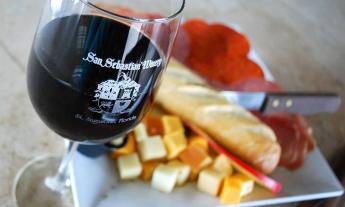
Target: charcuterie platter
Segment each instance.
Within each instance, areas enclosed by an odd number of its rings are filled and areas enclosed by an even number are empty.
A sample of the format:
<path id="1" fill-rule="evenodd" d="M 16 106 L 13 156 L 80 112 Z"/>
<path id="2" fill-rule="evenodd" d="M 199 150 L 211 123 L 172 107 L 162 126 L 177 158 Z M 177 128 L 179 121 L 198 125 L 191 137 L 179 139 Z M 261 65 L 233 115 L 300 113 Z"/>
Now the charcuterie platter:
<path id="1" fill-rule="evenodd" d="M 232 28 L 221 24 L 209 24 L 201 20 L 186 21 L 177 37 L 173 59 L 168 67 L 157 96 L 157 108 L 164 110 L 166 114 L 162 116 L 164 132 L 151 133 L 150 121 L 144 120 L 142 125 L 128 135 L 127 147 L 123 150 L 112 152 L 92 159 L 77 152 L 71 167 L 73 196 L 76 207 L 137 206 L 232 206 L 261 206 L 340 196 L 343 192 L 341 185 L 323 157 L 312 136 L 309 126 L 302 116 L 293 114 L 274 114 L 264 115 L 254 111 L 249 112 L 234 103 L 232 105 L 221 98 L 217 91 L 222 90 L 251 91 L 269 91 L 280 92 L 284 89 L 275 83 L 272 74 L 244 36 Z M 180 132 L 172 122 L 166 121 L 172 115 L 184 125 L 182 136 L 187 138 L 180 151 L 170 145 L 171 134 L 166 133 L 172 128 Z M 192 138 L 188 138 L 193 133 L 205 140 L 209 151 L 199 163 L 189 157 L 197 157 L 192 145 Z M 176 174 L 174 184 L 167 184 L 177 165 L 176 163 L 189 166 L 188 176 L 181 183 L 182 187 L 178 187 L 180 174 Z M 222 154 L 226 157 L 233 168 L 234 175 L 219 175 L 215 172 Z M 163 137 L 166 152 L 158 147 L 159 136 Z M 155 161 L 151 171 L 146 165 L 148 161 Z M 255 183 L 255 187 L 245 188 L 247 181 Z M 206 178 L 220 178 L 218 185 Z M 239 133 L 236 128 L 237 125 L 248 131 Z M 141 139 L 144 127 L 148 135 Z M 238 197 L 232 198 L 236 190 L 238 190 Z M 125 166 L 130 162 L 137 167 Z M 131 138 L 133 143 L 134 148 L 129 147 Z M 255 138 L 255 146 L 249 143 Z M 226 113 L 234 116 L 224 118 Z M 221 163 L 221 172 L 226 170 Z M 194 101 L 202 96 L 203 100 Z M 221 44 L 228 44 L 226 48 Z M 151 149 L 151 145 L 157 147 Z M 244 127 L 239 123 L 244 123 Z"/>

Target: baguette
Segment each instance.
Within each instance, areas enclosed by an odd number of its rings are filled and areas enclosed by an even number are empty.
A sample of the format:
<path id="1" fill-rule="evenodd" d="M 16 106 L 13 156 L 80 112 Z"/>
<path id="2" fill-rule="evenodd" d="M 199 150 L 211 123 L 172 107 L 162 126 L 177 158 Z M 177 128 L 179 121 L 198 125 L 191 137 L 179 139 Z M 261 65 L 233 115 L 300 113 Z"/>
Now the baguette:
<path id="1" fill-rule="evenodd" d="M 271 173 L 276 167 L 280 159 L 281 149 L 272 130 L 249 112 L 240 106 L 234 103 L 229 103 L 219 92 L 208 87 L 204 81 L 182 65 L 172 60 L 171 60 L 156 97 L 157 103 L 170 113 L 175 114 L 201 128 L 215 140 L 241 159 L 266 174 Z"/>

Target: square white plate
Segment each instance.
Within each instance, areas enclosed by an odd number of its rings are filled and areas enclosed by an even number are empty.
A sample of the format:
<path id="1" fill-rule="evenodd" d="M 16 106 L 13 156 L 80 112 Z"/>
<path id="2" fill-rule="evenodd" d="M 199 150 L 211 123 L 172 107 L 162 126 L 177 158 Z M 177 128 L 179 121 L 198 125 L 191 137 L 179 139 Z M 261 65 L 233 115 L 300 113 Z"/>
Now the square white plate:
<path id="1" fill-rule="evenodd" d="M 218 199 L 196 190 L 195 184 L 191 184 L 175 189 L 172 194 L 164 194 L 152 189 L 149 182 L 135 181 L 119 181 L 115 166 L 115 162 L 104 155 L 97 158 L 89 158 L 77 152 L 71 169 L 72 177 L 72 185 L 75 207 L 111 207 L 115 206 L 126 207 L 145 207 L 163 206 L 166 207 L 202 207 L 221 206 Z M 244 198 L 239 206 L 255 206 L 270 205 L 291 202 L 340 196 L 343 192 L 342 187 L 318 149 L 315 149 L 307 158 L 303 167 L 295 171 L 289 171 L 279 167 L 272 175 L 273 178 L 279 181 L 284 185 L 282 191 L 279 195 L 275 196 L 265 189 L 256 186 L 254 192 Z"/>
<path id="2" fill-rule="evenodd" d="M 72 189 L 75 205 L 75 207 L 112 207 L 116 206 L 123 207 L 163 207 L 201 207 L 226 206 L 219 204 L 219 199 L 197 191 L 195 186 L 191 183 L 183 187 L 177 188 L 169 195 L 151 189 L 150 183 L 145 183 L 141 181 L 127 181 L 123 182 L 118 179 L 114 161 L 110 159 L 105 155 L 97 158 L 89 158 L 77 152 L 71 166 L 71 171 Z M 303 167 L 294 171 L 289 171 L 283 168 L 279 168 L 270 176 L 283 184 L 283 188 L 280 194 L 275 196 L 265 189 L 256 186 L 254 192 L 243 199 L 239 207 L 250 206 L 257 206 L 270 205 L 340 196 L 343 192 L 343 188 L 317 147 L 312 153 L 308 154 Z M 264 71 L 266 80 L 274 80 L 272 75 L 262 60 L 253 49 L 248 56 L 259 65 Z"/>

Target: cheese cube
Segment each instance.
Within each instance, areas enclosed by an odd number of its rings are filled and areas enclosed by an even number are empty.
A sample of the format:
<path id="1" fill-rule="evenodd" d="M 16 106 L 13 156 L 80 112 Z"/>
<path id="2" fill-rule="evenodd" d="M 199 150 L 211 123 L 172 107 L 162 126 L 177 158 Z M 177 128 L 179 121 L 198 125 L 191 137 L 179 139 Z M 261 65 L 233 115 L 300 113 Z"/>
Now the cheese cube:
<path id="1" fill-rule="evenodd" d="M 163 142 L 161 137 L 159 136 L 155 136 L 143 140 L 138 143 L 138 150 L 140 154 L 141 160 L 145 162 L 146 161 L 152 160 L 165 158 L 167 153 Z"/>
<path id="2" fill-rule="evenodd" d="M 220 202 L 223 204 L 236 204 L 240 203 L 241 198 L 242 186 L 241 180 L 237 179 L 238 178 L 227 177 L 224 181 L 223 186 L 220 193 Z"/>
<path id="3" fill-rule="evenodd" d="M 209 156 L 207 156 L 200 164 L 199 168 L 200 170 L 205 168 L 212 164 L 212 158 Z"/>
<path id="4" fill-rule="evenodd" d="M 191 171 L 191 167 L 188 165 L 179 161 L 175 160 L 168 162 L 168 165 L 173 167 L 177 169 L 178 171 L 177 179 L 177 183 L 175 183 L 179 186 L 183 185 L 187 180 L 189 177 Z"/>
<path id="5" fill-rule="evenodd" d="M 151 179 L 154 169 L 161 163 L 157 161 L 147 161 L 142 163 L 143 169 L 141 174 L 140 177 L 142 180 L 147 181 Z"/>
<path id="6" fill-rule="evenodd" d="M 196 145 L 200 147 L 204 150 L 206 151 L 204 152 L 208 152 L 208 145 L 207 141 L 203 138 L 199 136 L 193 136 L 188 139 L 189 141 L 189 145 Z"/>
<path id="7" fill-rule="evenodd" d="M 162 115 L 162 121 L 164 130 L 164 134 L 168 134 L 179 131 L 182 133 L 184 133 L 184 128 L 182 122 L 179 117 L 175 116 L 168 115 L 164 115 L 163 117 Z"/>
<path id="8" fill-rule="evenodd" d="M 155 135 L 159 135 L 163 136 L 164 134 L 164 130 L 161 118 L 160 117 L 156 115 L 151 115 L 151 114 L 146 117 L 145 118 L 145 122 L 147 130 L 148 135 L 151 136 Z"/>
<path id="9" fill-rule="evenodd" d="M 177 157 L 187 146 L 187 141 L 185 135 L 180 131 L 176 131 L 176 132 L 168 134 L 163 137 L 163 141 L 165 145 L 168 152 L 167 158 L 169 159 L 173 159 Z"/>
<path id="10" fill-rule="evenodd" d="M 226 174 L 227 176 L 232 174 L 233 172 L 233 168 L 232 168 L 230 160 L 224 155 L 223 154 L 219 154 L 215 159 L 212 166 L 213 168 L 214 169 L 218 171 Z"/>
<path id="11" fill-rule="evenodd" d="M 146 129 L 146 126 L 142 123 L 141 123 L 137 125 L 133 130 L 135 137 L 136 141 L 139 142 L 149 137 L 148 136 Z"/>
<path id="12" fill-rule="evenodd" d="M 121 136 L 123 137 L 119 137 L 110 141 L 111 144 L 117 146 L 122 145 L 124 143 L 126 136 Z"/>
<path id="13" fill-rule="evenodd" d="M 218 193 L 220 189 L 223 178 L 227 176 L 225 174 L 213 169 L 209 168 L 208 168 L 201 171 L 198 178 L 197 187 L 200 191 L 208 193 L 215 196 L 219 194 Z"/>
<path id="14" fill-rule="evenodd" d="M 137 153 L 130 153 L 132 154 L 125 155 L 118 157 L 117 161 L 120 178 L 123 179 L 127 180 L 128 179 L 132 179 L 136 178 L 141 174 L 142 170 L 142 166 L 141 164 Z"/>
<path id="15" fill-rule="evenodd" d="M 207 166 L 212 163 L 212 160 L 205 151 L 198 146 L 194 145 L 189 145 L 179 156 L 180 160 L 187 164 L 191 166 L 193 170 L 197 169 L 199 170 Z"/>
<path id="16" fill-rule="evenodd" d="M 244 196 L 249 194 L 253 191 L 254 187 L 254 181 L 255 180 L 251 179 L 243 174 L 239 173 L 237 173 L 231 177 L 236 178 L 240 180 L 241 180 L 242 189 L 241 192 L 241 196 Z"/>
<path id="17" fill-rule="evenodd" d="M 133 133 L 129 133 L 127 137 L 127 141 L 126 145 L 119 149 L 111 153 L 111 157 L 116 158 L 120 156 L 130 154 L 136 151 L 135 140 Z"/>
<path id="18" fill-rule="evenodd" d="M 176 183 L 178 174 L 178 170 L 177 169 L 173 167 L 168 165 L 160 164 L 160 165 L 156 167 L 153 173 L 151 184 L 152 187 L 162 192 L 168 193 L 172 192 L 173 189 Z"/>

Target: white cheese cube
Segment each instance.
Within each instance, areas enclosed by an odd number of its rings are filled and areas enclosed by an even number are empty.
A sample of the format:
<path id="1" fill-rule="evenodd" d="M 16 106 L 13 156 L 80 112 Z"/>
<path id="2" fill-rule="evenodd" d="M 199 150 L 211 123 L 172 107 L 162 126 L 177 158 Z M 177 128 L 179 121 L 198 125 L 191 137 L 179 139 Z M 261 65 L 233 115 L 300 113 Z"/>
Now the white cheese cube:
<path id="1" fill-rule="evenodd" d="M 200 191 L 208 193 L 212 195 L 216 196 L 220 190 L 221 184 L 224 177 L 225 179 L 226 175 L 223 173 L 219 172 L 216 170 L 209 168 L 202 170 L 199 174 L 197 183 L 197 187 Z"/>
<path id="2" fill-rule="evenodd" d="M 134 179 L 138 177 L 141 174 L 142 170 L 142 166 L 140 162 L 139 157 L 137 153 L 130 153 L 132 154 L 125 155 L 118 157 L 117 161 L 120 178 L 123 179 L 127 180 L 130 179 Z"/>
<path id="3" fill-rule="evenodd" d="M 138 144 L 138 150 L 140 154 L 141 160 L 145 162 L 146 161 L 164 158 L 166 157 L 167 153 L 162 139 L 161 136 L 154 136 L 140 141 Z"/>
<path id="4" fill-rule="evenodd" d="M 233 168 L 232 168 L 230 160 L 224 155 L 223 154 L 219 154 L 215 159 L 212 166 L 213 168 L 214 169 L 218 171 L 226 174 L 227 175 L 231 175 L 233 172 Z"/>
<path id="5" fill-rule="evenodd" d="M 136 141 L 139 142 L 147 138 L 148 138 L 147 129 L 146 131 L 146 126 L 142 123 L 139 124 L 133 129 Z"/>
<path id="6" fill-rule="evenodd" d="M 176 183 L 178 174 L 178 170 L 171 166 L 162 164 L 155 168 L 155 169 L 153 173 L 151 184 L 152 188 L 153 188 L 165 193 L 171 193 Z"/>
<path id="7" fill-rule="evenodd" d="M 178 170 L 177 183 L 175 183 L 179 186 L 183 185 L 188 179 L 191 171 L 191 167 L 188 165 L 179 161 L 175 160 L 170 162 L 169 163 L 168 165 L 173 167 L 177 169 Z"/>

